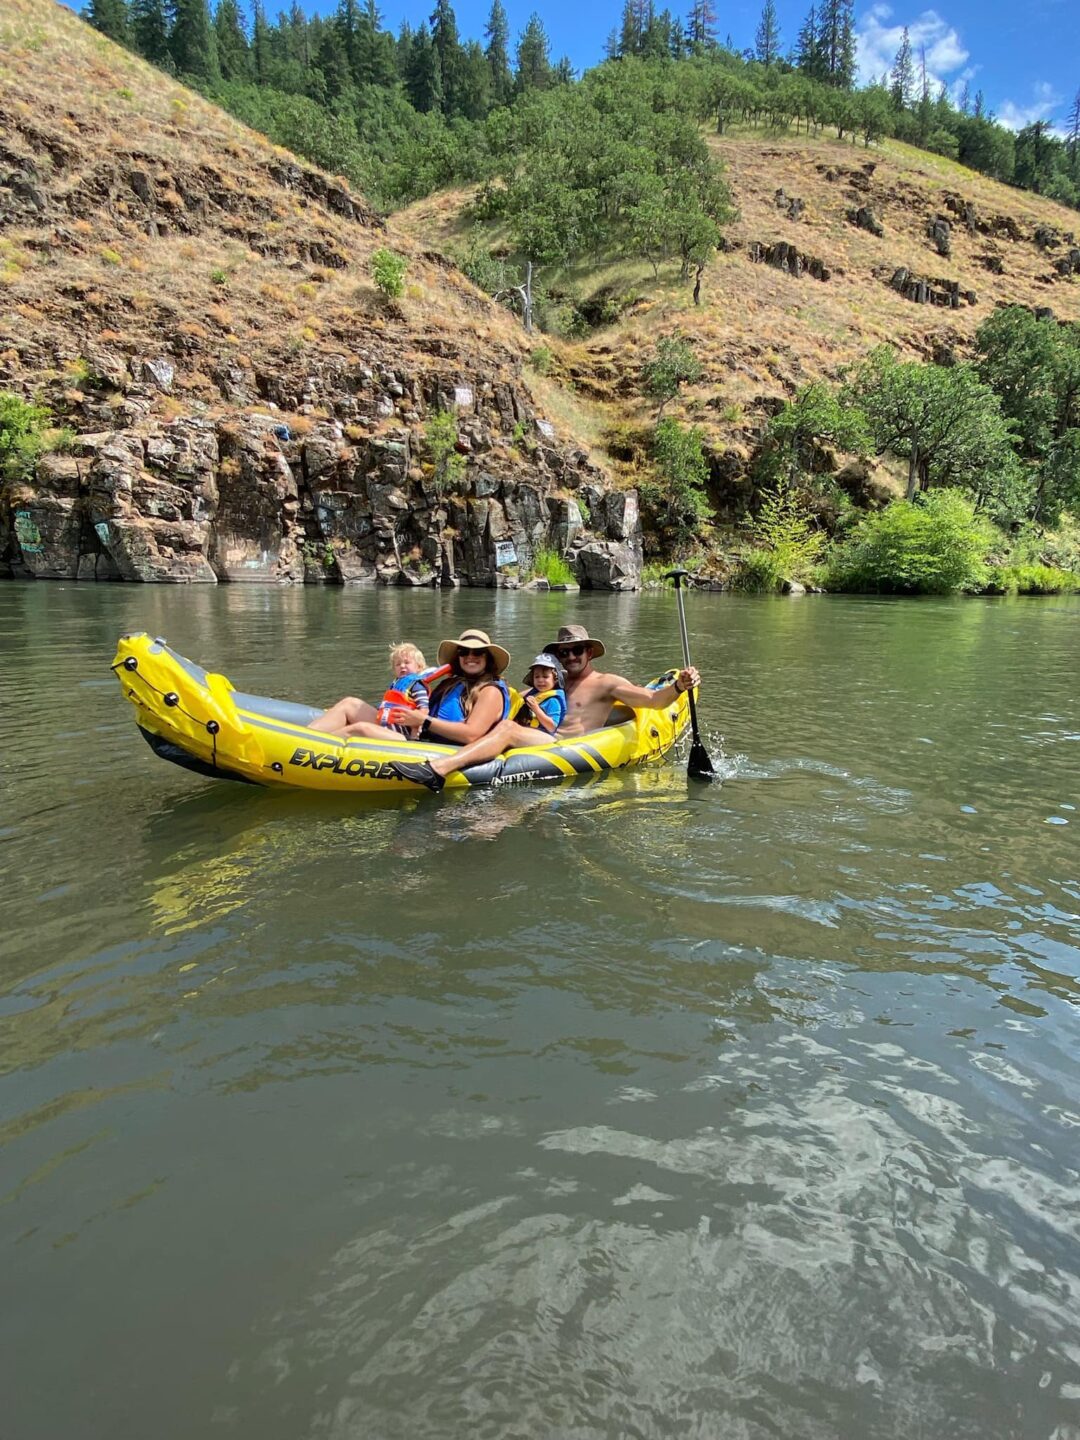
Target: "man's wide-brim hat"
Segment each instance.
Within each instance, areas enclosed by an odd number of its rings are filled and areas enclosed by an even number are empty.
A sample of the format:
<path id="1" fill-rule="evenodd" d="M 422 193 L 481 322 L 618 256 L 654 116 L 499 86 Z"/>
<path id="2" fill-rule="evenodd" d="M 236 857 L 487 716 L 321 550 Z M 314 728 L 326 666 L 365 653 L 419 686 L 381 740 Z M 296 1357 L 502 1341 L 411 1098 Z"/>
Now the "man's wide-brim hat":
<path id="1" fill-rule="evenodd" d="M 589 636 L 587 628 L 579 625 L 567 625 L 560 628 L 556 639 L 548 643 L 545 647 L 546 652 L 553 652 L 557 647 L 576 644 L 587 644 L 593 648 L 593 658 L 601 658 L 605 653 L 606 648 L 603 642 Z"/>
<path id="2" fill-rule="evenodd" d="M 464 649 L 489 652 L 493 659 L 496 672 L 501 676 L 509 664 L 511 657 L 509 652 L 499 645 L 492 643 L 487 633 L 481 630 L 471 628 L 463 631 L 457 639 L 446 639 L 441 642 L 438 649 L 438 662 L 442 665 L 452 663 L 459 649 Z"/>
<path id="3" fill-rule="evenodd" d="M 565 684 L 565 671 L 560 661 L 553 655 L 547 652 L 542 652 L 535 657 L 523 678 L 523 683 L 527 685 L 533 685 L 532 676 L 534 669 L 539 667 L 550 669 L 554 674 L 558 688 L 563 688 Z"/>

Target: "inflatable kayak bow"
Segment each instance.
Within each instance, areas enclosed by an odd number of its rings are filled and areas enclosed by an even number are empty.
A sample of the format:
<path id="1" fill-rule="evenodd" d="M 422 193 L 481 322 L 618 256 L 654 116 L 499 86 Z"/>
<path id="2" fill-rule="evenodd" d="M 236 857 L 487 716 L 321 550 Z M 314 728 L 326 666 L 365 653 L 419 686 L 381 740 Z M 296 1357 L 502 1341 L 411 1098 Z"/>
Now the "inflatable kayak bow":
<path id="1" fill-rule="evenodd" d="M 416 792 L 416 787 L 392 774 L 391 759 L 433 759 L 456 748 L 436 743 L 410 741 L 389 730 L 385 739 L 342 739 L 309 728 L 309 722 L 321 713 L 320 708 L 241 693 L 222 675 L 210 673 L 172 650 L 164 640 L 141 633 L 122 636 L 112 668 L 135 710 L 138 727 L 157 755 L 202 775 L 259 784 L 333 792 Z M 667 754 L 688 724 L 688 697 L 684 696 L 662 709 L 635 711 L 616 706 L 606 727 L 586 734 L 512 750 L 495 759 L 447 777 L 447 789 L 484 786 L 507 780 L 557 780 L 659 761 Z M 653 687 L 670 682 L 670 674 L 651 683 Z"/>

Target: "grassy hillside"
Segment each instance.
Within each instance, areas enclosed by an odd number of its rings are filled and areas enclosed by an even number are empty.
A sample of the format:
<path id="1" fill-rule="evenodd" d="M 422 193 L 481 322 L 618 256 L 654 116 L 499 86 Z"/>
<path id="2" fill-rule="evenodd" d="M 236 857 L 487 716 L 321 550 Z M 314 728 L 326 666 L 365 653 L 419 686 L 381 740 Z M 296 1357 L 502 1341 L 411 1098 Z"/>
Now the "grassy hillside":
<path id="1" fill-rule="evenodd" d="M 812 138 L 748 128 L 706 139 L 724 165 L 737 212 L 702 276 L 699 305 L 673 268 L 611 252 L 540 274 L 545 286 L 595 315 L 604 296 L 617 320 L 572 338 L 527 337 L 517 319 L 471 284 L 449 259 L 470 245 L 507 249 L 508 232 L 475 226 L 465 189 L 436 194 L 384 221 L 348 183 L 298 160 L 103 37 L 53 0 L 6 0 L 0 29 L 0 387 L 46 402 L 57 417 L 85 433 L 191 416 L 217 419 L 273 402 L 299 432 L 319 421 L 338 427 L 334 464 L 391 431 L 423 455 L 425 418 L 455 387 L 479 380 L 496 421 L 460 444 L 509 479 L 548 464 L 535 434 L 554 440 L 576 470 L 583 451 L 622 483 L 657 488 L 653 430 L 657 405 L 644 394 L 641 369 L 661 338 L 678 333 L 690 341 L 704 372 L 666 411 L 701 428 L 708 448 L 711 496 L 724 520 L 740 521 L 751 493 L 747 469 L 768 418 L 808 381 L 833 380 L 884 340 L 925 361 L 966 357 L 978 325 L 1000 305 L 1020 305 L 1080 320 L 1080 275 L 1057 263 L 1075 249 L 1075 212 L 1025 192 L 1005 188 L 947 160 L 891 141 L 868 149 L 823 134 Z M 371 255 L 387 245 L 409 261 L 404 294 L 389 301 L 371 281 Z M 531 391 L 532 407 L 495 393 L 506 383 Z M 551 476 L 563 504 L 563 460 L 552 451 Z M 858 209 L 872 210 L 880 235 L 851 222 Z M 382 391 L 355 402 L 373 372 Z M 165 359 L 170 381 L 158 385 L 151 367 Z M 917 304 L 906 296 L 927 292 L 944 304 Z M 887 465 L 878 468 L 883 495 L 891 484 Z"/>
<path id="2" fill-rule="evenodd" d="M 655 279 L 646 261 L 609 256 L 541 276 L 550 287 L 585 299 L 602 288 L 632 302 L 618 322 L 575 342 L 555 342 L 556 368 L 599 408 L 594 423 L 600 433 L 646 422 L 653 411 L 641 392 L 640 367 L 660 336 L 679 331 L 691 340 L 705 368 L 703 379 L 684 393 L 683 414 L 707 429 L 715 448 L 745 455 L 771 406 L 810 380 L 831 379 L 877 344 L 891 342 L 910 358 L 964 357 L 978 325 L 999 305 L 1050 307 L 1059 319 L 1080 320 L 1080 277 L 1058 275 L 1051 263 L 1071 245 L 1076 213 L 1051 201 L 1005 187 L 948 160 L 891 140 L 867 150 L 851 143 L 748 131 L 709 140 L 723 162 L 739 215 L 725 230 L 727 250 L 715 256 L 704 273 L 700 307 L 670 266 Z M 419 201 L 394 217 L 419 242 L 453 253 L 470 243 L 506 244 L 503 231 L 475 227 L 467 211 L 472 192 L 457 189 Z M 917 277 L 953 282 L 976 297 L 955 309 L 911 302 L 888 285 L 901 266 Z M 751 258 L 754 243 L 768 247 L 784 243 L 825 267 L 827 281 L 806 272 L 799 278 Z M 928 233 L 928 224 L 941 214 L 950 222 L 951 258 L 940 256 Z M 884 229 L 881 238 L 851 224 L 848 211 L 870 206 Z M 803 201 L 802 217 L 793 221 L 777 199 Z M 974 230 L 949 205 L 950 196 L 959 211 L 967 201 L 974 207 Z M 1062 239 L 1046 250 L 1035 239 L 1041 226 Z"/>
<path id="3" fill-rule="evenodd" d="M 243 399 L 268 394 L 267 382 L 300 400 L 309 372 L 335 357 L 375 359 L 426 373 L 519 375 L 527 348 L 517 322 L 395 222 L 384 222 L 348 184 L 303 163 L 102 36 L 53 0 L 4 0 L 0 22 L 0 386 L 41 397 L 79 429 L 127 423 L 140 411 L 159 416 L 220 411 Z M 375 248 L 389 245 L 409 258 L 405 294 L 387 304 L 370 280 L 369 261 Z M 131 395 L 131 362 L 165 352 L 178 372 L 170 394 Z"/>

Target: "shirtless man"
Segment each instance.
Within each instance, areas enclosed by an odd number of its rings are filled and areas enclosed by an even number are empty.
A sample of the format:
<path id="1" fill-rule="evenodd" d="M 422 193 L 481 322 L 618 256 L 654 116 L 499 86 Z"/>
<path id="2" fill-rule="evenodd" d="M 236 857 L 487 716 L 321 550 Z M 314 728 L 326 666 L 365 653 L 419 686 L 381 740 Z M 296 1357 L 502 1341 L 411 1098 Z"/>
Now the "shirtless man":
<path id="1" fill-rule="evenodd" d="M 672 702 L 675 697 L 698 685 L 701 677 L 695 667 L 680 670 L 671 684 L 655 690 L 633 684 L 621 676 L 592 669 L 592 661 L 605 655 L 604 643 L 589 636 L 586 626 L 561 626 L 556 640 L 543 648 L 562 662 L 566 675 L 567 717 L 559 731 L 559 737 L 578 735 L 603 727 L 615 702 L 636 709 L 660 709 Z M 447 774 L 490 760 L 510 749 L 538 744 L 538 732 L 507 718 L 485 735 L 448 757 L 422 762 L 391 762 L 391 768 L 400 777 L 440 792 Z"/>
<path id="2" fill-rule="evenodd" d="M 560 628 L 557 639 L 546 648 L 563 664 L 566 674 L 565 688 L 568 702 L 568 716 L 560 730 L 561 735 L 576 735 L 602 727 L 606 722 L 613 703 L 620 703 L 634 709 L 660 709 L 671 703 L 676 696 L 698 685 L 701 677 L 695 667 L 680 670 L 671 684 L 655 690 L 633 684 L 620 675 L 593 670 L 593 660 L 603 657 L 606 648 L 603 642 L 590 638 L 585 626 L 569 625 Z"/>

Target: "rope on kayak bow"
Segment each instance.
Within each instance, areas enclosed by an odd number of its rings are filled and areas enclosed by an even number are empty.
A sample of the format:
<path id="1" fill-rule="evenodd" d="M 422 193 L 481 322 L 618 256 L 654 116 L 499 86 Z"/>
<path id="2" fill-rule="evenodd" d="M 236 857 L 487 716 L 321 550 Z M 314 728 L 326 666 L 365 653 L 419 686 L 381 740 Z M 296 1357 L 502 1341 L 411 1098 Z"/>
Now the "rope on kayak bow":
<path id="1" fill-rule="evenodd" d="M 212 763 L 216 769 L 216 757 L 217 735 L 220 729 L 219 723 L 215 720 L 203 721 L 180 706 L 179 695 L 174 691 L 165 692 L 151 682 L 139 671 L 137 657 L 128 655 L 123 661 L 112 664 L 110 668 L 114 673 L 122 668 L 132 674 L 137 674 L 139 680 L 162 699 L 163 704 L 168 708 L 178 710 L 196 725 L 204 725 L 212 740 Z M 129 687 L 128 694 L 134 698 L 134 693 Z"/>

